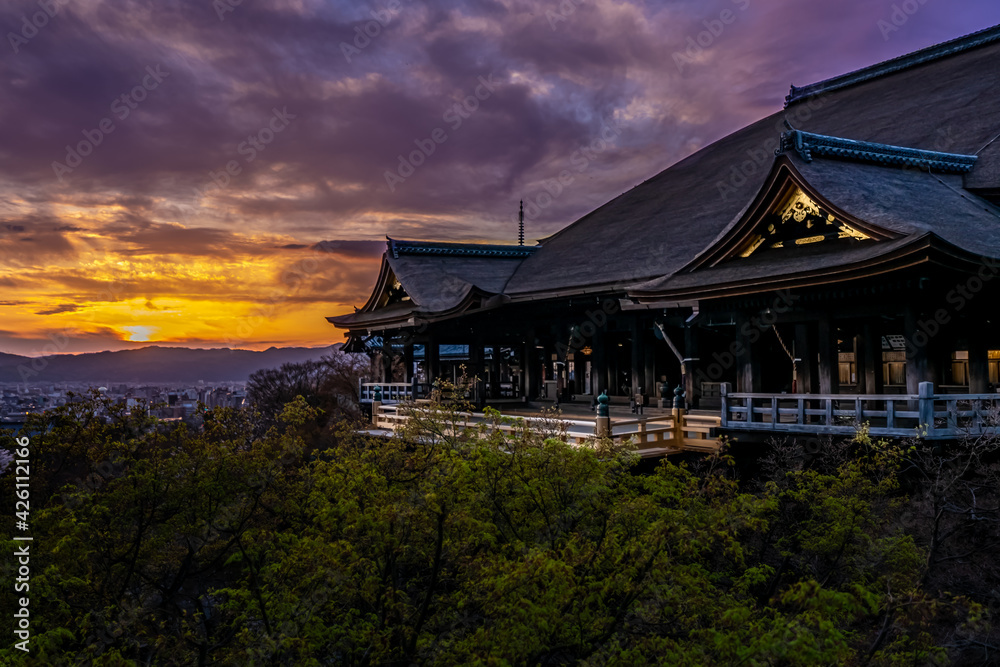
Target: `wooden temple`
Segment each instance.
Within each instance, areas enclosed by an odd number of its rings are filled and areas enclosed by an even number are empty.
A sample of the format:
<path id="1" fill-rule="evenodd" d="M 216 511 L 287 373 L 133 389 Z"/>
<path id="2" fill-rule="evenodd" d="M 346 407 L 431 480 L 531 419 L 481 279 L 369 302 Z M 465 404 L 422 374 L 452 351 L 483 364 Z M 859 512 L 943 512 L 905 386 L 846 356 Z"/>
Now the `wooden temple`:
<path id="1" fill-rule="evenodd" d="M 792 87 L 783 109 L 704 148 L 531 247 L 389 240 L 370 300 L 355 313 L 328 319 L 348 333 L 348 349 L 369 351 L 385 360 L 382 381 L 422 383 L 456 375 L 461 364 L 483 379 L 484 399 L 497 401 L 573 395 L 658 395 L 662 386 L 684 385 L 689 407 L 719 408 L 724 394 L 748 397 L 915 396 L 931 382 L 935 396 L 995 394 L 1000 384 L 1000 90 L 1000 30 L 999 26 L 805 87 Z"/>

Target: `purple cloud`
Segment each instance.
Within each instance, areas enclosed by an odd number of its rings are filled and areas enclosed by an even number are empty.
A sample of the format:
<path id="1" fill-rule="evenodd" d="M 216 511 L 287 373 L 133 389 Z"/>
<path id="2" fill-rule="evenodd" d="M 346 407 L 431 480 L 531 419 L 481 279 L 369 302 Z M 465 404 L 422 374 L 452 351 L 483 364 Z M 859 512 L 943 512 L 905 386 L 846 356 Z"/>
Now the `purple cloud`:
<path id="1" fill-rule="evenodd" d="M 343 257 L 377 257 L 384 237 L 514 242 L 518 200 L 527 200 L 529 240 L 544 237 L 721 136 L 780 108 L 787 90 L 999 23 L 1000 5 L 990 0 L 923 4 L 901 15 L 898 2 L 803 3 L 790 0 L 629 1 L 419 0 L 244 2 L 221 14 L 203 0 L 108 0 L 98 3 L 67 2 L 27 39 L 24 21 L 39 10 L 36 0 L 9 0 L 0 9 L 4 39 L 0 59 L 0 178 L 0 260 L 6 268 L 71 258 L 114 237 L 123 256 L 174 253 L 218 257 L 331 247 Z M 240 246 L 236 233 L 281 236 L 277 246 Z M 370 275 L 347 269 L 335 278 L 359 282 L 347 291 L 365 295 Z M 276 113 L 287 119 L 278 131 Z"/>

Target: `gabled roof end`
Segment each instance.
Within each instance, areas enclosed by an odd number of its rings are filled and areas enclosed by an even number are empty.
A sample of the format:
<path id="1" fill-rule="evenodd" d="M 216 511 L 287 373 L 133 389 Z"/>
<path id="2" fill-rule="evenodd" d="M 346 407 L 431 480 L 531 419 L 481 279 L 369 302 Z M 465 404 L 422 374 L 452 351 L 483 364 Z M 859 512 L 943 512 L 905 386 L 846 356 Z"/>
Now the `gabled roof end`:
<path id="1" fill-rule="evenodd" d="M 800 87 L 792 85 L 786 98 L 785 107 L 805 99 L 860 83 L 959 53 L 1000 40 L 1000 24 L 968 35 L 923 49 L 852 72 Z"/>

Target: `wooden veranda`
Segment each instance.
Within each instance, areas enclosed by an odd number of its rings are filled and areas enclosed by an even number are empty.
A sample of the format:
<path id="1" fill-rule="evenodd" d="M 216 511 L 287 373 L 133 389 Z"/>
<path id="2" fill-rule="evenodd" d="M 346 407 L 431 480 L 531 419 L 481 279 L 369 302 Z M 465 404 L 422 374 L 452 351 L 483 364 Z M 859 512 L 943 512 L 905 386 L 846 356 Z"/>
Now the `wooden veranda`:
<path id="1" fill-rule="evenodd" d="M 933 383 L 922 382 L 917 394 L 775 394 L 732 392 L 727 384 L 722 386 L 721 431 L 821 435 L 852 435 L 860 424 L 867 424 L 871 435 L 879 437 L 898 438 L 914 437 L 926 440 L 949 440 L 967 436 L 1000 435 L 1000 394 L 936 394 Z"/>

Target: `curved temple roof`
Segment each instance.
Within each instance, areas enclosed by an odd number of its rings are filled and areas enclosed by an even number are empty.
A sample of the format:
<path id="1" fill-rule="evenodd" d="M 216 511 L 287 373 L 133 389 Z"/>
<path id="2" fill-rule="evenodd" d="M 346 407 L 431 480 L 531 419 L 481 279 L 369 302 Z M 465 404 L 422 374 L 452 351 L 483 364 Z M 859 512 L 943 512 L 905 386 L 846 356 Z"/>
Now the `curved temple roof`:
<path id="1" fill-rule="evenodd" d="M 961 177 L 876 165 L 862 165 L 834 160 L 817 160 L 807 164 L 796 154 L 780 157 L 753 205 L 729 224 L 709 247 L 679 271 L 628 288 L 628 295 L 642 302 L 710 297 L 727 293 L 766 290 L 840 280 L 928 261 L 946 261 L 967 268 L 983 256 L 1000 258 L 1000 209 L 961 190 Z M 799 239 L 796 245 L 785 243 L 780 252 L 748 253 L 741 257 L 732 250 L 748 237 L 781 200 L 773 194 L 786 191 L 790 187 L 802 188 L 832 224 L 847 224 L 849 231 L 839 235 L 843 240 L 837 244 L 818 243 L 821 237 Z"/>
<path id="2" fill-rule="evenodd" d="M 537 251 L 537 247 L 505 245 L 408 242 L 388 238 L 378 281 L 367 304 L 356 313 L 327 319 L 341 328 L 379 328 L 393 325 L 406 324 L 460 314 L 470 309 L 495 307 L 505 300 L 496 298 L 501 295 L 507 282 L 522 260 Z"/>
<path id="3" fill-rule="evenodd" d="M 479 307 L 589 292 L 626 293 L 648 299 L 702 282 L 705 286 L 743 280 L 760 280 L 794 271 L 796 266 L 829 272 L 834 267 L 943 254 L 965 259 L 969 256 L 1000 257 L 1000 209 L 982 197 L 1000 194 L 1000 25 L 969 36 L 792 91 L 785 108 L 702 149 L 571 224 L 534 247 L 404 242 L 390 239 L 383 264 L 411 298 L 410 304 L 373 305 L 372 299 L 360 313 L 331 319 L 339 327 L 355 329 L 376 321 L 403 323 L 414 317 L 447 317 Z M 830 209 L 862 226 L 886 232 L 885 240 L 831 252 L 823 243 L 766 260 L 754 256 L 695 270 L 691 263 L 708 253 L 742 222 L 782 167 Z"/>

